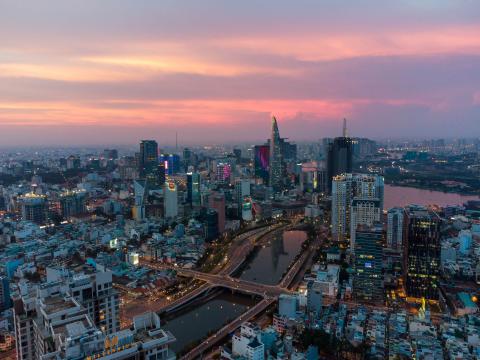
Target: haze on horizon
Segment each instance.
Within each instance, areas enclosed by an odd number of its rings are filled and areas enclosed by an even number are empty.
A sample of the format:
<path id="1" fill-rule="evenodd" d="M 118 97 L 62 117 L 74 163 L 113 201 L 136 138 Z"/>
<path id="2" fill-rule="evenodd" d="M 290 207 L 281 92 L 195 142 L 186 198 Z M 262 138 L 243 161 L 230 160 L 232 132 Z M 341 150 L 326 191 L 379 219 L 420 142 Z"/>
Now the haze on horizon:
<path id="1" fill-rule="evenodd" d="M 221 1 L 209 0 L 198 2 L 129 0 L 37 1 L 0 1 L 0 146 L 136 143 L 140 138 L 153 138 L 172 144 L 177 130 L 183 144 L 256 140 L 268 137 L 271 113 L 278 117 L 281 135 L 296 141 L 311 140 L 340 134 L 342 117 L 349 118 L 349 130 L 352 135 L 379 138 L 406 137 L 470 137 L 480 134 L 480 1 L 433 0 L 391 2 L 379 1 Z"/>

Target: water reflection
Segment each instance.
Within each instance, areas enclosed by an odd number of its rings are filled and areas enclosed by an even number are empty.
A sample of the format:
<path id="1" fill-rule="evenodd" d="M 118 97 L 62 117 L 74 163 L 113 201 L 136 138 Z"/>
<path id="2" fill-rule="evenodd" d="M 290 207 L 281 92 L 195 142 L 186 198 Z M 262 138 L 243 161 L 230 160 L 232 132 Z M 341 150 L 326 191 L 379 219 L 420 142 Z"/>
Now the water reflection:
<path id="1" fill-rule="evenodd" d="M 248 296 L 244 296 L 239 294 L 231 294 L 226 291 L 203 304 L 194 306 L 176 315 L 172 318 L 162 319 L 162 327 L 167 330 L 171 331 L 178 340 L 172 346 L 174 351 L 178 353 L 193 342 L 198 341 L 206 337 L 210 332 L 215 331 L 222 327 L 226 322 L 239 316 L 255 303 L 255 300 Z"/>
<path id="2" fill-rule="evenodd" d="M 297 254 L 300 252 L 302 243 L 306 240 L 306 234 L 302 231 L 288 231 L 277 235 L 265 246 L 258 250 L 254 257 L 240 275 L 241 279 L 258 282 L 264 284 L 272 285 L 276 284 L 280 281 L 283 274 Z"/>

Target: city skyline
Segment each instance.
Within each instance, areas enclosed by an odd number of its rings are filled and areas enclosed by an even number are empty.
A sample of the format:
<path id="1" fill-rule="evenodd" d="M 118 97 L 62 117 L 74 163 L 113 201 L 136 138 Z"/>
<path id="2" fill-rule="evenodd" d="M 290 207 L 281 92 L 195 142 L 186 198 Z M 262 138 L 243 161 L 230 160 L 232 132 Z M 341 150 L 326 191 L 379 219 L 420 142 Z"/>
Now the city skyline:
<path id="1" fill-rule="evenodd" d="M 378 1 L 367 1 L 346 6 L 329 2 L 265 2 L 260 5 L 254 2 L 228 3 L 213 1 L 185 5 L 174 2 L 108 2 L 86 1 L 76 6 L 59 1 L 23 3 L 1 1 L 0 32 L 7 35 L 0 41 L 0 142 L 1 146 L 24 145 L 63 145 L 132 144 L 143 138 L 154 138 L 164 143 L 173 138 L 177 130 L 184 145 L 212 142 L 220 138 L 224 141 L 255 141 L 268 134 L 270 115 L 278 116 L 284 136 L 300 141 L 339 135 L 341 118 L 348 117 L 352 136 L 383 138 L 394 136 L 455 137 L 468 136 L 475 132 L 480 114 L 480 46 L 478 18 L 480 7 L 476 2 L 432 1 L 388 4 Z"/>

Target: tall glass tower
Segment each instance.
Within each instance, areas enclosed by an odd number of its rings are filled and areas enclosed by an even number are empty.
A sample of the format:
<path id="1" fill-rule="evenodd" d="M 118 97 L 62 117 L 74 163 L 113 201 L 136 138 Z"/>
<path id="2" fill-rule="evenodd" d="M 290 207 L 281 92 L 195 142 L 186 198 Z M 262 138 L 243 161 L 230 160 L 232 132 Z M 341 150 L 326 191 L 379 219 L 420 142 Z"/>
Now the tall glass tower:
<path id="1" fill-rule="evenodd" d="M 278 128 L 276 117 L 272 117 L 272 126 L 270 146 L 270 163 L 269 174 L 270 186 L 276 191 L 281 190 L 283 185 L 282 156 L 281 141 Z"/>

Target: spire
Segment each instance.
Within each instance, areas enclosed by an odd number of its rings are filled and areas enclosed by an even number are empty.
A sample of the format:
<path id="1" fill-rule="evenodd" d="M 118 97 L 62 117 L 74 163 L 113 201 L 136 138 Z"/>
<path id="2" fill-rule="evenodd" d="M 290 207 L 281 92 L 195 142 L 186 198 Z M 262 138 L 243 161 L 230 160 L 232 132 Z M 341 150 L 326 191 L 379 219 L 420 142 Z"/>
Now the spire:
<path id="1" fill-rule="evenodd" d="M 344 138 L 348 137 L 347 128 L 347 121 L 345 117 L 343 120 L 343 136 Z"/>
<path id="2" fill-rule="evenodd" d="M 277 134 L 279 133 L 277 121 L 275 117 L 276 116 L 272 116 L 272 134 Z"/>

